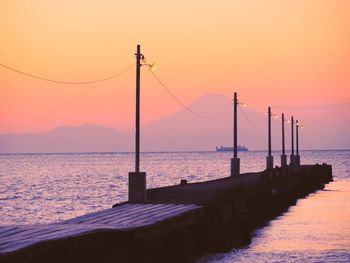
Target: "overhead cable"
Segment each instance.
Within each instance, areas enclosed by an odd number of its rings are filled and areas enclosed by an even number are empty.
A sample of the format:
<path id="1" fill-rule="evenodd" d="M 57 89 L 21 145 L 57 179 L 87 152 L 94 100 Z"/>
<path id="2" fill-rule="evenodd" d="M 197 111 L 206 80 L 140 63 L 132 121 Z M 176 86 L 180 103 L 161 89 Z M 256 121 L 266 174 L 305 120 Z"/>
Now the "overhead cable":
<path id="1" fill-rule="evenodd" d="M 29 77 L 45 81 L 50 82 L 62 84 L 75 84 L 79 85 L 86 84 L 91 84 L 108 80 L 116 77 L 124 73 L 130 69 L 135 65 L 134 63 L 126 68 L 119 72 L 104 78 L 88 81 L 77 82 L 67 81 L 56 80 L 43 77 L 25 72 L 8 66 L 0 63 L 0 67 L 1 66 L 7 69 L 18 73 Z"/>
<path id="2" fill-rule="evenodd" d="M 194 111 L 182 102 L 171 92 L 169 88 L 166 87 L 166 86 L 158 77 L 154 72 L 155 71 L 149 70 L 156 79 L 160 84 L 173 99 L 185 109 L 189 112 L 196 116 L 200 118 L 214 120 L 214 118 L 208 117 L 200 114 Z"/>

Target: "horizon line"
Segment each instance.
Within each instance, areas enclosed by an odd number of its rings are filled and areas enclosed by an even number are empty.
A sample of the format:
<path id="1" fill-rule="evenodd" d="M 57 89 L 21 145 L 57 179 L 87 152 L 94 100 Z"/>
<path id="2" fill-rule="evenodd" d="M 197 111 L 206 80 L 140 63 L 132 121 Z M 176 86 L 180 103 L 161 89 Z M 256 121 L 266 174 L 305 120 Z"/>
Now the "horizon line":
<path id="1" fill-rule="evenodd" d="M 0 155 L 41 155 L 45 154 L 50 155 L 61 154 L 59 155 L 70 154 L 133 154 L 136 152 L 132 151 L 122 151 L 118 152 L 118 151 L 107 152 L 101 151 L 102 152 L 96 151 L 88 151 L 86 152 L 20 152 L 4 153 L 0 153 Z M 165 153 L 163 154 L 172 153 L 217 153 L 222 154 L 233 153 L 229 151 L 225 152 L 218 152 L 215 150 L 183 150 L 181 151 L 142 151 L 140 152 L 144 154 Z M 335 148 L 331 149 L 309 149 L 299 150 L 299 152 L 316 151 L 350 151 L 350 147 L 349 149 L 344 148 L 338 149 L 333 149 Z M 268 150 L 247 150 L 249 151 L 244 151 L 240 153 L 259 152 L 265 152 Z M 272 152 L 280 152 L 283 150 L 272 150 Z M 286 152 L 290 152 L 292 150 L 286 150 Z"/>

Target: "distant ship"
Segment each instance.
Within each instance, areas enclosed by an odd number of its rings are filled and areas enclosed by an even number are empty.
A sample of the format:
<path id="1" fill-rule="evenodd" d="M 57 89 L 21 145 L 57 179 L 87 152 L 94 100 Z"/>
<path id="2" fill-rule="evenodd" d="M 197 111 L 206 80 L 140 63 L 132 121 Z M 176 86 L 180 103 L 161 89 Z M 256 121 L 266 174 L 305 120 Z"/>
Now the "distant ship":
<path id="1" fill-rule="evenodd" d="M 220 147 L 216 147 L 216 151 L 219 152 L 224 152 L 231 151 L 231 152 L 233 151 L 233 147 L 226 147 L 222 146 Z M 238 145 L 237 148 L 238 151 L 249 151 L 247 150 L 249 149 L 244 146 Z"/>

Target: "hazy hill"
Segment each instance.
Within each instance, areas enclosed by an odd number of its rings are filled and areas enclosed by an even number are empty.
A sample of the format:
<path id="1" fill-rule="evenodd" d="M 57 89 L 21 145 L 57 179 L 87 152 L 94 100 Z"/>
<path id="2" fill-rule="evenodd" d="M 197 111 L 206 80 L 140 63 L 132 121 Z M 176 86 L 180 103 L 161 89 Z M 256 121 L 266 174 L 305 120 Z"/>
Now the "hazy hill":
<path id="1" fill-rule="evenodd" d="M 132 141 L 130 136 L 122 133 L 115 129 L 107 128 L 95 125 L 82 125 L 78 127 L 71 127 L 65 126 L 57 128 L 51 131 L 40 133 L 33 133 L 10 135 L 0 135 L 0 152 L 7 153 L 14 153 L 18 152 L 23 153 L 31 153 L 42 152 L 46 153 L 57 152 L 95 152 L 124 151 L 131 148 L 129 146 Z"/>
<path id="2" fill-rule="evenodd" d="M 181 109 L 165 118 L 143 126 L 141 136 L 142 141 L 141 148 L 144 151 L 214 150 L 216 145 L 232 145 L 232 100 L 222 95 L 214 94 L 209 94 L 198 99 L 189 106 L 192 111 L 204 116 L 199 117 L 185 109 Z M 125 134 L 115 129 L 107 128 L 95 125 L 83 125 L 78 127 L 59 127 L 51 131 L 40 133 L 17 134 L 0 135 L 0 152 L 5 153 L 10 153 L 19 152 L 23 153 L 42 152 L 86 152 L 133 151 L 134 147 L 134 136 L 133 132 Z M 255 128 L 240 115 L 239 120 L 240 127 L 239 132 L 239 137 L 240 143 L 252 148 L 264 148 L 264 132 L 259 133 L 253 132 Z M 243 109 L 246 115 L 256 127 L 261 127 L 266 126 L 264 116 L 248 109 Z"/>
<path id="3" fill-rule="evenodd" d="M 149 124 L 143 128 L 143 145 L 144 149 L 153 151 L 156 150 L 187 150 L 191 149 L 200 150 L 214 150 L 216 145 L 232 145 L 232 129 L 233 121 L 232 117 L 233 105 L 233 101 L 225 96 L 217 94 L 210 94 L 202 97 L 193 102 L 189 107 L 196 113 L 203 115 L 203 117 L 199 117 L 184 109 L 178 111 L 165 118 Z M 247 108 L 242 108 L 239 112 L 239 143 L 255 149 L 264 147 L 264 139 L 266 127 L 266 121 L 264 116 Z M 242 115 L 242 110 L 247 118 Z"/>
<path id="4" fill-rule="evenodd" d="M 226 145 L 232 145 L 232 115 L 233 101 L 226 96 L 215 94 L 209 94 L 198 99 L 189 105 L 190 109 L 203 116 L 199 117 L 183 108 L 172 114 L 155 122 L 143 125 L 141 133 L 141 151 L 171 151 L 214 150 L 215 146 Z M 12 135 L 0 135 L 0 153 L 7 153 L 20 152 L 24 153 L 35 152 L 101 152 L 134 151 L 134 133 L 123 133 L 115 129 L 92 125 L 83 125 L 78 127 L 60 127 L 48 132 Z M 300 134 L 300 149 L 350 148 L 350 120 L 347 116 L 350 111 L 350 104 L 343 104 L 330 107 L 280 109 L 276 105 L 273 109 L 280 113 L 283 109 L 304 117 L 305 128 Z M 239 144 L 245 145 L 250 149 L 266 149 L 267 141 L 267 113 L 263 114 L 258 113 L 248 108 L 240 108 L 238 112 L 239 132 L 238 136 Z M 281 149 L 281 119 L 272 120 L 272 129 L 273 149 Z M 290 149 L 290 125 L 286 124 L 286 149 Z M 333 116 L 340 115 L 344 117 L 342 122 L 334 120 Z"/>

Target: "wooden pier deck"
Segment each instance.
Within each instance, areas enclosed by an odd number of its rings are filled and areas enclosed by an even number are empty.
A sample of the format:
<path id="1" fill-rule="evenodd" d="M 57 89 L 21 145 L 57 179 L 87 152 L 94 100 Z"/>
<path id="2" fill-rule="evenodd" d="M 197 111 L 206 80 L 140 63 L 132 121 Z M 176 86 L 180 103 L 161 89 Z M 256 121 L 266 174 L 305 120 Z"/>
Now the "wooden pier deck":
<path id="1" fill-rule="evenodd" d="M 36 253 L 41 250 L 45 253 L 49 250 L 59 248 L 59 243 L 66 242 L 82 243 L 82 245 L 92 239 L 93 236 L 98 236 L 102 234 L 114 235 L 116 237 L 122 233 L 135 233 L 136 230 L 140 233 L 144 230 L 148 231 L 147 234 L 156 235 L 149 229 L 157 229 L 156 226 L 176 220 L 174 226 L 180 222 L 183 217 L 186 216 L 186 222 L 190 224 L 189 217 L 197 215 L 204 207 L 192 204 L 188 205 L 180 204 L 125 204 L 120 206 L 88 214 L 75 218 L 57 223 L 36 225 L 20 225 L 4 226 L 0 227 L 0 258 L 9 259 L 15 263 L 19 254 L 30 255 L 33 251 Z"/>

